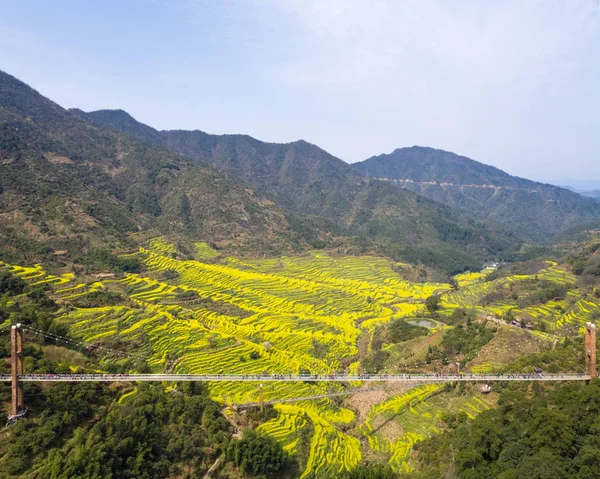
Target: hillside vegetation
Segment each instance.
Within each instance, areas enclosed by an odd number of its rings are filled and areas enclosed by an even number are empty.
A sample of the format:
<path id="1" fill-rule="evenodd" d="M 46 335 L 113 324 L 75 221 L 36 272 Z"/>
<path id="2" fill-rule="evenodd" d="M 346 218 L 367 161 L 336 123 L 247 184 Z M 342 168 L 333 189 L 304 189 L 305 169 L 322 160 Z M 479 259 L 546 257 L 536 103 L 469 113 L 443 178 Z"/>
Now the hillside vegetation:
<path id="1" fill-rule="evenodd" d="M 450 432 L 435 436 L 417 445 L 415 455 L 419 471 L 405 477 L 428 479 L 455 477 L 469 479 L 495 478 L 504 479 L 531 478 L 538 479 L 562 479 L 566 478 L 589 479 L 600 476 L 600 423 L 598 414 L 600 410 L 600 382 L 596 380 L 587 386 L 579 384 L 545 385 L 536 384 L 532 389 L 519 385 L 513 384 L 503 389 L 498 400 L 499 407 L 482 413 L 472 422 L 460 425 Z"/>
<path id="2" fill-rule="evenodd" d="M 414 146 L 410 148 L 399 148 L 389 154 L 378 155 L 353 165 L 360 172 L 414 192 L 457 209 L 479 220 L 490 220 L 503 226 L 506 230 L 530 241 L 542 241 L 554 238 L 557 234 L 600 217 L 600 204 L 567 189 L 528 180 L 510 175 L 499 169 L 446 151 Z"/>
<path id="3" fill-rule="evenodd" d="M 514 237 L 524 220 L 520 197 L 502 207 L 515 209 L 513 225 L 501 214 L 508 234 L 393 184 L 367 177 L 310 143 L 268 144 L 243 135 L 210 135 L 197 131 L 155 131 L 122 111 L 68 112 L 8 74 L 0 72 L 0 372 L 9 374 L 9 326 L 20 322 L 26 333 L 25 373 L 177 373 L 267 375 L 343 373 L 381 375 L 433 372 L 445 375 L 480 373 L 584 372 L 582 329 L 587 321 L 600 321 L 600 241 L 583 206 L 571 197 L 544 196 L 549 227 L 534 239 L 549 238 L 559 222 L 565 222 L 559 246 L 527 247 Z M 516 478 L 597 477 L 596 425 L 598 385 L 494 385 L 491 392 L 474 383 L 422 384 L 367 382 L 264 381 L 264 412 L 258 412 L 258 382 L 66 384 L 24 384 L 28 416 L 0 430 L 0 477 L 11 479 L 80 478 L 201 478 L 209 472 L 226 479 L 329 479 L 358 479 L 404 477 Z M 460 160 L 446 171 L 480 186 L 489 181 L 506 181 L 500 188 L 529 190 L 528 182 Z M 11 391 L 8 383 L 0 383 L 0 399 L 8 412 Z M 518 257 L 520 262 L 481 265 Z"/>
<path id="4" fill-rule="evenodd" d="M 378 250 L 397 259 L 425 264 L 452 273 L 481 266 L 485 259 L 508 257 L 518 242 L 515 238 L 509 237 L 500 229 L 465 218 L 452 209 L 379 181 L 374 181 L 359 173 L 346 163 L 305 140 L 284 144 L 265 143 L 245 135 L 213 135 L 198 131 L 157 131 L 138 122 L 121 110 L 84 113 L 79 110 L 71 110 L 76 114 L 97 125 L 114 128 L 128 133 L 140 139 L 163 145 L 173 151 L 214 166 L 250 183 L 253 187 L 290 211 L 322 217 L 340 233 L 355 236 L 377 246 Z"/>
<path id="5" fill-rule="evenodd" d="M 325 232 L 313 224 L 311 218 L 293 216 L 254 191 L 247 185 L 210 166 L 191 161 L 179 155 L 115 131 L 99 128 L 71 114 L 13 77 L 0 71 L 0 238 L 0 254 L 5 258 L 36 260 L 64 256 L 73 259 L 97 246 L 123 250 L 135 248 L 136 240 L 131 234 L 152 229 L 184 238 L 207 241 L 235 251 L 255 252 L 294 251 L 336 243 L 333 232 Z"/>

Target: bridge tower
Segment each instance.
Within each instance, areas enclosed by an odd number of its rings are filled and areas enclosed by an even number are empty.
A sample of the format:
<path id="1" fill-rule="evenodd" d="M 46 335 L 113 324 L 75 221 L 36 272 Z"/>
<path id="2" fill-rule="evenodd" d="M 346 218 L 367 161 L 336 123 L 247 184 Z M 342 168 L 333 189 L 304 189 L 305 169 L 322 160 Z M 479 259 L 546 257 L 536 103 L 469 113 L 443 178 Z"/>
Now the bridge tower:
<path id="1" fill-rule="evenodd" d="M 585 351 L 586 373 L 591 378 L 595 378 L 597 374 L 596 357 L 596 327 L 592 322 L 587 322 L 585 329 Z"/>
<path id="2" fill-rule="evenodd" d="M 11 331 L 11 356 L 12 378 L 12 415 L 17 416 L 25 410 L 23 394 L 23 387 L 22 383 L 19 379 L 20 375 L 23 375 L 23 362 L 24 358 L 23 353 L 23 330 L 20 323 L 12 326 Z"/>

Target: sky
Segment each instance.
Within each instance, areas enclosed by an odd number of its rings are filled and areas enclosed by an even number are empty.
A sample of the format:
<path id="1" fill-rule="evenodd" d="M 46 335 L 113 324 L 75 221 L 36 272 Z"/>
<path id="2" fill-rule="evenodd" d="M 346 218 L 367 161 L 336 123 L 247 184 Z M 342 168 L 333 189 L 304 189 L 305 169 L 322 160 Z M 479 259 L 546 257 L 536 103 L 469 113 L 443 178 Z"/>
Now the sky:
<path id="1" fill-rule="evenodd" d="M 449 150 L 498 167 L 514 175 L 561 184 L 600 186 L 600 0 L 430 0 L 0 0 L 0 69 L 14 75 L 64 107 L 76 107 L 86 110 L 122 108 L 144 123 L 159 129 L 198 129 L 211 133 L 243 133 L 271 142 L 309 141 L 350 163 L 406 146 L 421 145 Z"/>

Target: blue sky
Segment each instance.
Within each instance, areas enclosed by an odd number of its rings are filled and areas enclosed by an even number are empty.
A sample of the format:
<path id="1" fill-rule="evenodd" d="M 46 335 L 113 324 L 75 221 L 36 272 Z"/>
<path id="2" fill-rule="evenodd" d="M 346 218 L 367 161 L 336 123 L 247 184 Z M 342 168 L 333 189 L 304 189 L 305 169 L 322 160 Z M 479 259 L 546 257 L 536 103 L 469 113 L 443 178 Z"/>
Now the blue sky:
<path id="1" fill-rule="evenodd" d="M 287 142 L 302 138 L 351 163 L 404 146 L 425 145 L 453 151 L 524 177 L 555 182 L 600 181 L 600 17 L 597 0 L 516 0 L 496 1 L 456 0 L 439 1 L 417 0 L 163 0 L 69 0 L 0 0 L 0 68 L 18 77 L 63 106 L 85 109 L 122 108 L 144 123 L 160 129 L 199 129 L 212 133 L 245 133 L 266 141 Z"/>

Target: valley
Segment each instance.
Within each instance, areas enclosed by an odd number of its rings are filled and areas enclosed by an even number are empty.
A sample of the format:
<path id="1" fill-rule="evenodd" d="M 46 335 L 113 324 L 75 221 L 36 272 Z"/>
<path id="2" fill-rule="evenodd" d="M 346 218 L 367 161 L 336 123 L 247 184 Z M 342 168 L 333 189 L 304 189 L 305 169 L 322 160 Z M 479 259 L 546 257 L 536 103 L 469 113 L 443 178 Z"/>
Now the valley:
<path id="1" fill-rule="evenodd" d="M 10 479 L 121 478 L 329 479 L 536 478 L 531 469 L 570 470 L 580 479 L 600 476 L 600 446 L 594 442 L 600 426 L 585 417 L 599 414 L 598 380 L 589 373 L 591 324 L 600 322 L 600 205 L 574 192 L 512 176 L 498 169 L 443 150 L 412 146 L 351 165 L 306 140 L 272 144 L 243 134 L 215 135 L 198 130 L 156 130 L 121 110 L 65 109 L 11 75 L 0 71 L 0 372 L 0 399 L 7 414 L 0 436 L 0 476 Z M 183 375 L 210 375 L 210 381 L 178 380 Z M 25 347 L 19 351 L 16 330 L 25 334 Z M 21 388 L 26 410 L 13 401 Z M 87 376 L 90 382 L 74 383 L 72 374 Z M 233 375 L 252 380 L 228 381 Z"/>
<path id="2" fill-rule="evenodd" d="M 41 265 L 26 267 L 3 263 L 0 268 L 25 281 L 30 288 L 44 288 L 59 307 L 54 322 L 95 356 L 103 370 L 111 371 L 128 370 L 200 374 L 308 374 L 355 373 L 387 374 L 430 371 L 456 373 L 456 361 L 461 371 L 478 373 L 521 372 L 541 366 L 547 372 L 582 372 L 576 354 L 568 365 L 553 357 L 566 337 L 577 339 L 584 324 L 600 315 L 600 298 L 576 288 L 577 278 L 566 265 L 550 261 L 527 263 L 511 272 L 501 268 L 456 275 L 451 282 L 412 282 L 396 272 L 410 266 L 371 256 L 341 256 L 317 250 L 305 255 L 253 260 L 224 256 L 204 243 L 197 243 L 191 256 L 162 236 L 146 240 L 137 252 L 122 257 L 138 260 L 144 266 L 141 273 L 79 275 L 67 272 L 51 274 Z M 473 418 L 496 405 L 497 393 L 484 394 L 475 386 L 426 385 L 403 391 L 364 384 L 365 391 L 343 396 L 344 389 L 356 389 L 359 384 L 264 382 L 264 401 L 275 401 L 272 417 L 259 425 L 257 430 L 276 439 L 290 455 L 298 457 L 304 468 L 301 477 L 325 477 L 335 471 L 350 471 L 366 458 L 377 458 L 399 473 L 409 473 L 415 465 L 410 455 L 415 443 L 444 431 L 451 417 Z M 223 407 L 230 420 L 242 427 L 247 421 L 240 405 L 258 402 L 257 384 L 213 382 L 209 386 L 209 395 Z M 135 388 L 119 397 L 119 404 L 137 394 Z M 78 367 L 65 355 L 66 365 L 76 372 Z M 515 318 L 529 328 L 508 324 Z M 554 287 L 547 300 L 542 293 Z M 370 390 L 379 390 L 373 401 Z M 314 400 L 301 399 L 313 396 L 323 396 Z"/>

